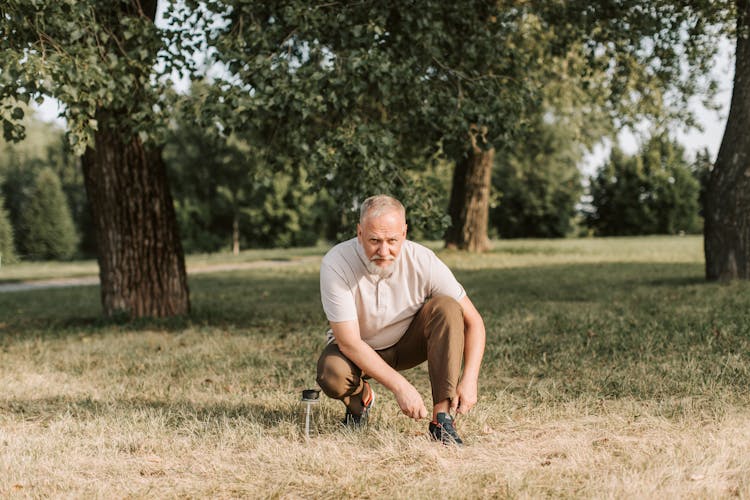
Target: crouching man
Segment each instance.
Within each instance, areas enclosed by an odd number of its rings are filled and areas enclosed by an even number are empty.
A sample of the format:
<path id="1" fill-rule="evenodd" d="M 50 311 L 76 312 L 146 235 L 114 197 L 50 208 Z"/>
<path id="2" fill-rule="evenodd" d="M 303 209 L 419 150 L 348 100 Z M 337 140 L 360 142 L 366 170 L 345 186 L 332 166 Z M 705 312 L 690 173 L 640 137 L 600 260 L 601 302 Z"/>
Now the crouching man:
<path id="1" fill-rule="evenodd" d="M 317 381 L 325 394 L 344 403 L 346 407 L 344 423 L 351 426 L 364 425 L 376 397 L 367 379 L 373 378 L 393 393 L 402 412 L 415 420 L 427 417 L 428 412 L 420 394 L 399 372 L 427 361 L 432 393 L 432 420 L 429 426 L 429 436 L 445 444 L 461 445 L 462 441 L 455 429 L 451 413 L 465 414 L 476 404 L 478 396 L 478 377 L 485 344 L 485 330 L 482 318 L 448 267 L 428 248 L 406 239 L 407 227 L 404 206 L 397 200 L 385 194 L 367 198 L 362 205 L 356 238 L 338 244 L 327 253 L 321 264 L 320 285 L 323 308 L 330 324 L 329 343 L 318 360 Z"/>

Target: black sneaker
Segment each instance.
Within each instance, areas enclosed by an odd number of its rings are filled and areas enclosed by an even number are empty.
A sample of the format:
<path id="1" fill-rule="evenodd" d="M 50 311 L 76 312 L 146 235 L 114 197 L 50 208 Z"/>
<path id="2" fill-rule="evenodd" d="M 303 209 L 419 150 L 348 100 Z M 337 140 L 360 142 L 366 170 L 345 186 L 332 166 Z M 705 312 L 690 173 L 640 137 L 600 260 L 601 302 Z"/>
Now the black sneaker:
<path id="1" fill-rule="evenodd" d="M 344 425 L 351 428 L 360 428 L 367 425 L 369 413 L 374 404 L 375 398 L 375 393 L 367 382 L 364 383 L 370 388 L 370 394 L 369 401 L 365 402 L 363 400 L 364 408 L 361 414 L 357 415 L 351 412 L 352 411 L 347 407 L 343 423 Z"/>
<path id="2" fill-rule="evenodd" d="M 454 445 L 459 447 L 463 446 L 463 441 L 458 435 L 454 427 L 454 421 L 450 414 L 441 412 L 437 414 L 437 422 L 431 422 L 429 425 L 429 435 L 435 440 L 440 442 L 444 445 Z"/>

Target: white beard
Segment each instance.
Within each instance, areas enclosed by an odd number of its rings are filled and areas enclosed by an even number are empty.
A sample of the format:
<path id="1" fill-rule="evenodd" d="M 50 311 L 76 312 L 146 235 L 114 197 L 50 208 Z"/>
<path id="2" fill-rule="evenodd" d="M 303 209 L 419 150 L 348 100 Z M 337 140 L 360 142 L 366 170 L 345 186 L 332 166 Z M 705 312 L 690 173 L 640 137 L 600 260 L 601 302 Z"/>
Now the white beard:
<path id="1" fill-rule="evenodd" d="M 395 265 L 398 259 L 393 259 L 387 266 L 383 267 L 379 266 L 372 260 L 367 262 L 366 266 L 369 273 L 379 276 L 381 278 L 387 278 L 391 276 L 395 269 Z"/>

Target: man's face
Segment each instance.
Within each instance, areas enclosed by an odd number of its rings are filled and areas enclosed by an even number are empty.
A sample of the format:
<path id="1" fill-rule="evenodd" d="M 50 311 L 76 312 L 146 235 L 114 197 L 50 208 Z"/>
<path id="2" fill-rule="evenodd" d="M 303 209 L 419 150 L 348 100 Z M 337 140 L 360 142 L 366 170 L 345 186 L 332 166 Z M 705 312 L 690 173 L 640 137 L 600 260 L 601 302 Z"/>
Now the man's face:
<path id="1" fill-rule="evenodd" d="M 357 227 L 357 233 L 358 239 L 364 250 L 366 255 L 370 262 L 383 269 L 387 269 L 391 267 L 398 256 L 406 236 L 407 226 L 401 214 L 394 210 L 375 217 L 368 216 Z"/>

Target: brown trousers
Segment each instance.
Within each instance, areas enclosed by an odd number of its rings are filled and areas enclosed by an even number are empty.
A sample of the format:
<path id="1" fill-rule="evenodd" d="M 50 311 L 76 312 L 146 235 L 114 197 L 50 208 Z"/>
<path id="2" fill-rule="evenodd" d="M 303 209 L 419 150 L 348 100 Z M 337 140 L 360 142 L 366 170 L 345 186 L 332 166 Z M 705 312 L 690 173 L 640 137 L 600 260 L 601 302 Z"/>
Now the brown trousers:
<path id="1" fill-rule="evenodd" d="M 438 296 L 432 298 L 420 309 L 402 338 L 393 346 L 382 350 L 376 351 L 387 364 L 398 371 L 406 370 L 427 361 L 432 393 L 433 403 L 455 398 L 457 385 L 459 380 L 464 348 L 464 330 L 463 313 L 460 305 L 455 299 L 445 296 Z M 357 415 L 362 412 L 362 399 L 365 379 L 369 378 L 360 368 L 342 354 L 336 343 L 331 343 L 323 351 L 317 363 L 317 382 L 325 394 L 334 399 L 339 399 Z"/>

